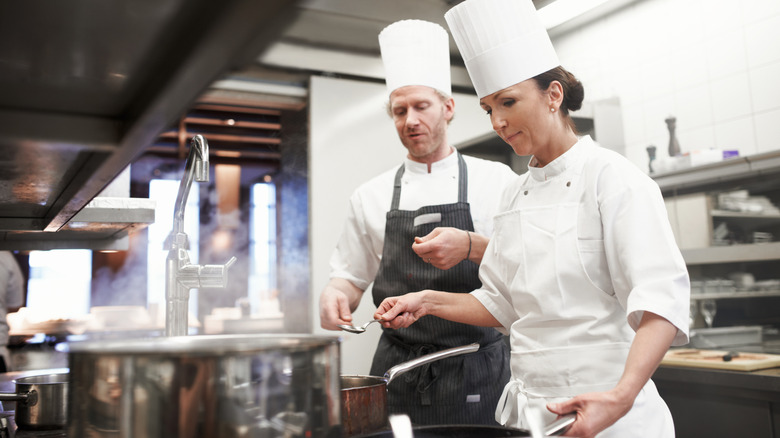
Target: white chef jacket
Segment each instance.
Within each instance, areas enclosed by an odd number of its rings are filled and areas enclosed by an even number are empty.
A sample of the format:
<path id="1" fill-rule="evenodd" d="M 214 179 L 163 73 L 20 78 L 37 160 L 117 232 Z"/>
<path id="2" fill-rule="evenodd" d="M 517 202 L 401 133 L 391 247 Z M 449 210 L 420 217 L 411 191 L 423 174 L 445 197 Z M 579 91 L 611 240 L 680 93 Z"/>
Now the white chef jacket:
<path id="1" fill-rule="evenodd" d="M 373 281 L 377 273 L 383 252 L 386 216 L 391 206 L 394 181 L 398 165 L 370 180 L 357 188 L 350 198 L 347 218 L 341 235 L 330 261 L 331 272 L 330 277 L 347 279 L 364 291 Z M 458 160 L 454 147 L 452 153 L 445 158 L 432 164 L 429 174 L 427 164 L 413 161 L 407 158 L 403 161 L 406 167 L 403 177 L 399 210 L 416 210 L 424 206 L 456 203 L 458 199 Z M 492 218 L 498 212 L 499 201 L 504 187 L 519 176 L 503 163 L 463 155 L 468 171 L 468 200 L 476 233 L 489 237 L 493 233 Z"/>
<path id="2" fill-rule="evenodd" d="M 504 333 L 510 333 L 512 352 L 512 379 L 507 386 L 511 397 L 519 394 L 518 403 L 562 400 L 574 395 L 566 391 L 566 385 L 578 383 L 585 390 L 604 390 L 596 386 L 616 382 L 622 372 L 625 355 L 644 311 L 650 311 L 668 319 L 678 330 L 672 345 L 682 345 L 688 342 L 689 281 L 686 266 L 674 239 L 658 186 L 634 165 L 618 154 L 598 146 L 587 136 L 580 139 L 571 149 L 543 168 L 531 168 L 507 188 L 501 200 L 502 212 L 495 219 L 497 230 L 487 249 L 480 268 L 482 288 L 472 293 L 502 325 Z M 636 408 L 646 406 L 645 399 L 656 399 L 644 413 L 666 410 L 650 381 L 637 401 L 630 417 L 637 415 Z M 548 215 L 552 234 L 545 230 L 547 224 L 538 218 L 523 220 L 524 215 L 534 215 L 536 210 Z M 546 265 L 527 268 L 554 251 L 566 260 L 545 260 Z M 562 229 L 573 241 L 561 243 L 551 236 Z M 567 367 L 566 376 L 558 380 L 556 366 Z M 534 245 L 532 236 L 537 236 L 549 246 Z M 584 299 L 577 294 L 580 289 L 592 291 Z M 594 371 L 591 358 L 604 365 Z M 498 227 L 508 219 L 515 228 Z M 622 309 L 624 316 L 620 319 L 614 309 Z M 523 376 L 536 382 L 524 382 L 518 375 Z M 530 368 L 541 365 L 538 372 Z M 575 222 L 568 228 L 567 220 Z"/>

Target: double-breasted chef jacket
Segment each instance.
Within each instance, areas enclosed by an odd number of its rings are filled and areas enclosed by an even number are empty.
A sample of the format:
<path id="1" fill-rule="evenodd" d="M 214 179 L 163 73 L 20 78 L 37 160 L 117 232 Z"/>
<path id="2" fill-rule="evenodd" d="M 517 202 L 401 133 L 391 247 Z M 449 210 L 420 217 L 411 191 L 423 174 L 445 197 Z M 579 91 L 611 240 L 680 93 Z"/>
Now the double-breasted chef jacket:
<path id="1" fill-rule="evenodd" d="M 586 135 L 565 153 L 544 167 L 532 167 L 505 191 L 501 203 L 503 212 L 494 219 L 495 230 L 480 267 L 481 289 L 471 292 L 501 324 L 504 331 L 510 335 L 512 376 L 497 407 L 496 419 L 504 425 L 528 428 L 524 415 L 529 405 L 546 415 L 546 423 L 556 417 L 545 408 L 545 403 L 565 400 L 579 394 L 613 388 L 621 376 L 634 334 L 645 310 L 667 318 L 678 330 L 672 345 L 682 345 L 688 342 L 688 320 L 690 289 L 687 269 L 674 238 L 660 191 L 656 183 L 621 155 L 599 146 Z M 650 380 L 637 398 L 631 411 L 598 437 L 668 437 L 674 434 L 670 413 Z"/>

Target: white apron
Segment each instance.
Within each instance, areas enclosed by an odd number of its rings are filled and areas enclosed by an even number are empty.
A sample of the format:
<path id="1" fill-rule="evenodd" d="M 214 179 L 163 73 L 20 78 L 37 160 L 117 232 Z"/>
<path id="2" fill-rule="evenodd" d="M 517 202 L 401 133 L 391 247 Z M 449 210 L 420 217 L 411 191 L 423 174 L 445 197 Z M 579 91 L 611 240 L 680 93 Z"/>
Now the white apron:
<path id="1" fill-rule="evenodd" d="M 627 324 L 625 311 L 614 296 L 602 240 L 579 240 L 577 230 L 581 176 L 584 151 L 580 148 L 579 154 L 570 157 L 561 173 L 540 180 L 532 178 L 517 193 L 511 205 L 513 209 L 495 217 L 493 243 L 500 266 L 497 274 L 518 316 L 510 328 L 512 378 L 505 388 L 496 410 L 496 420 L 505 425 L 528 429 L 529 424 L 524 415 L 528 405 L 545 414 L 544 423 L 552 422 L 556 416 L 546 409 L 546 403 L 563 401 L 582 393 L 604 391 L 613 388 L 621 377 L 634 333 Z M 599 434 L 598 438 L 617 437 L 674 437 L 671 414 L 650 380 L 637 398 L 631 411 L 611 427 Z"/>

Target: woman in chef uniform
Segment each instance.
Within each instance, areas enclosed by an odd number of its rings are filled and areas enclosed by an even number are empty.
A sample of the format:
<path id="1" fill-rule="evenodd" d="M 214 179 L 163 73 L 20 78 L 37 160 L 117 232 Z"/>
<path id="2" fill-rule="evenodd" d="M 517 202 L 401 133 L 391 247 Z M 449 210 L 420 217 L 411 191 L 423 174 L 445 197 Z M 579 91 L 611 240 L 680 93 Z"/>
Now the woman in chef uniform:
<path id="1" fill-rule="evenodd" d="M 480 270 L 481 288 L 467 295 L 426 290 L 384 300 L 375 315 L 391 321 L 382 324 L 387 328 L 405 328 L 424 315 L 432 315 L 458 322 L 503 328 L 511 337 L 511 377 L 496 408 L 496 420 L 506 425 L 530 429 L 541 419 L 546 423 L 565 413 L 576 412 L 576 421 L 565 435 L 581 437 L 673 437 L 672 417 L 650 378 L 669 347 L 688 342 L 689 277 L 672 233 L 658 185 L 622 156 L 598 146 L 589 136 L 577 137 L 569 112 L 580 108 L 584 94 L 582 84 L 562 67 L 530 0 L 466 0 L 445 15 L 483 107 L 489 116 L 495 131 L 520 155 L 532 155 L 528 172 L 504 192 L 501 209 L 494 221 L 494 235 L 487 247 Z"/>

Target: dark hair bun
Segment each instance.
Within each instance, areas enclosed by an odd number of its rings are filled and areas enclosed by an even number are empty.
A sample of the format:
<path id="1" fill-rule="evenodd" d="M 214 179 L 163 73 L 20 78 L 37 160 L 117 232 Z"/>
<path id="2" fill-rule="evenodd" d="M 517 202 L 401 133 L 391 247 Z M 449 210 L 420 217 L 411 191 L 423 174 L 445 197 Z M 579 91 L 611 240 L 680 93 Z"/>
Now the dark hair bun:
<path id="1" fill-rule="evenodd" d="M 576 111 L 581 109 L 584 98 L 584 88 L 581 82 L 571 73 L 562 68 L 565 73 L 565 80 L 562 84 L 564 88 L 564 104 L 569 111 Z"/>

